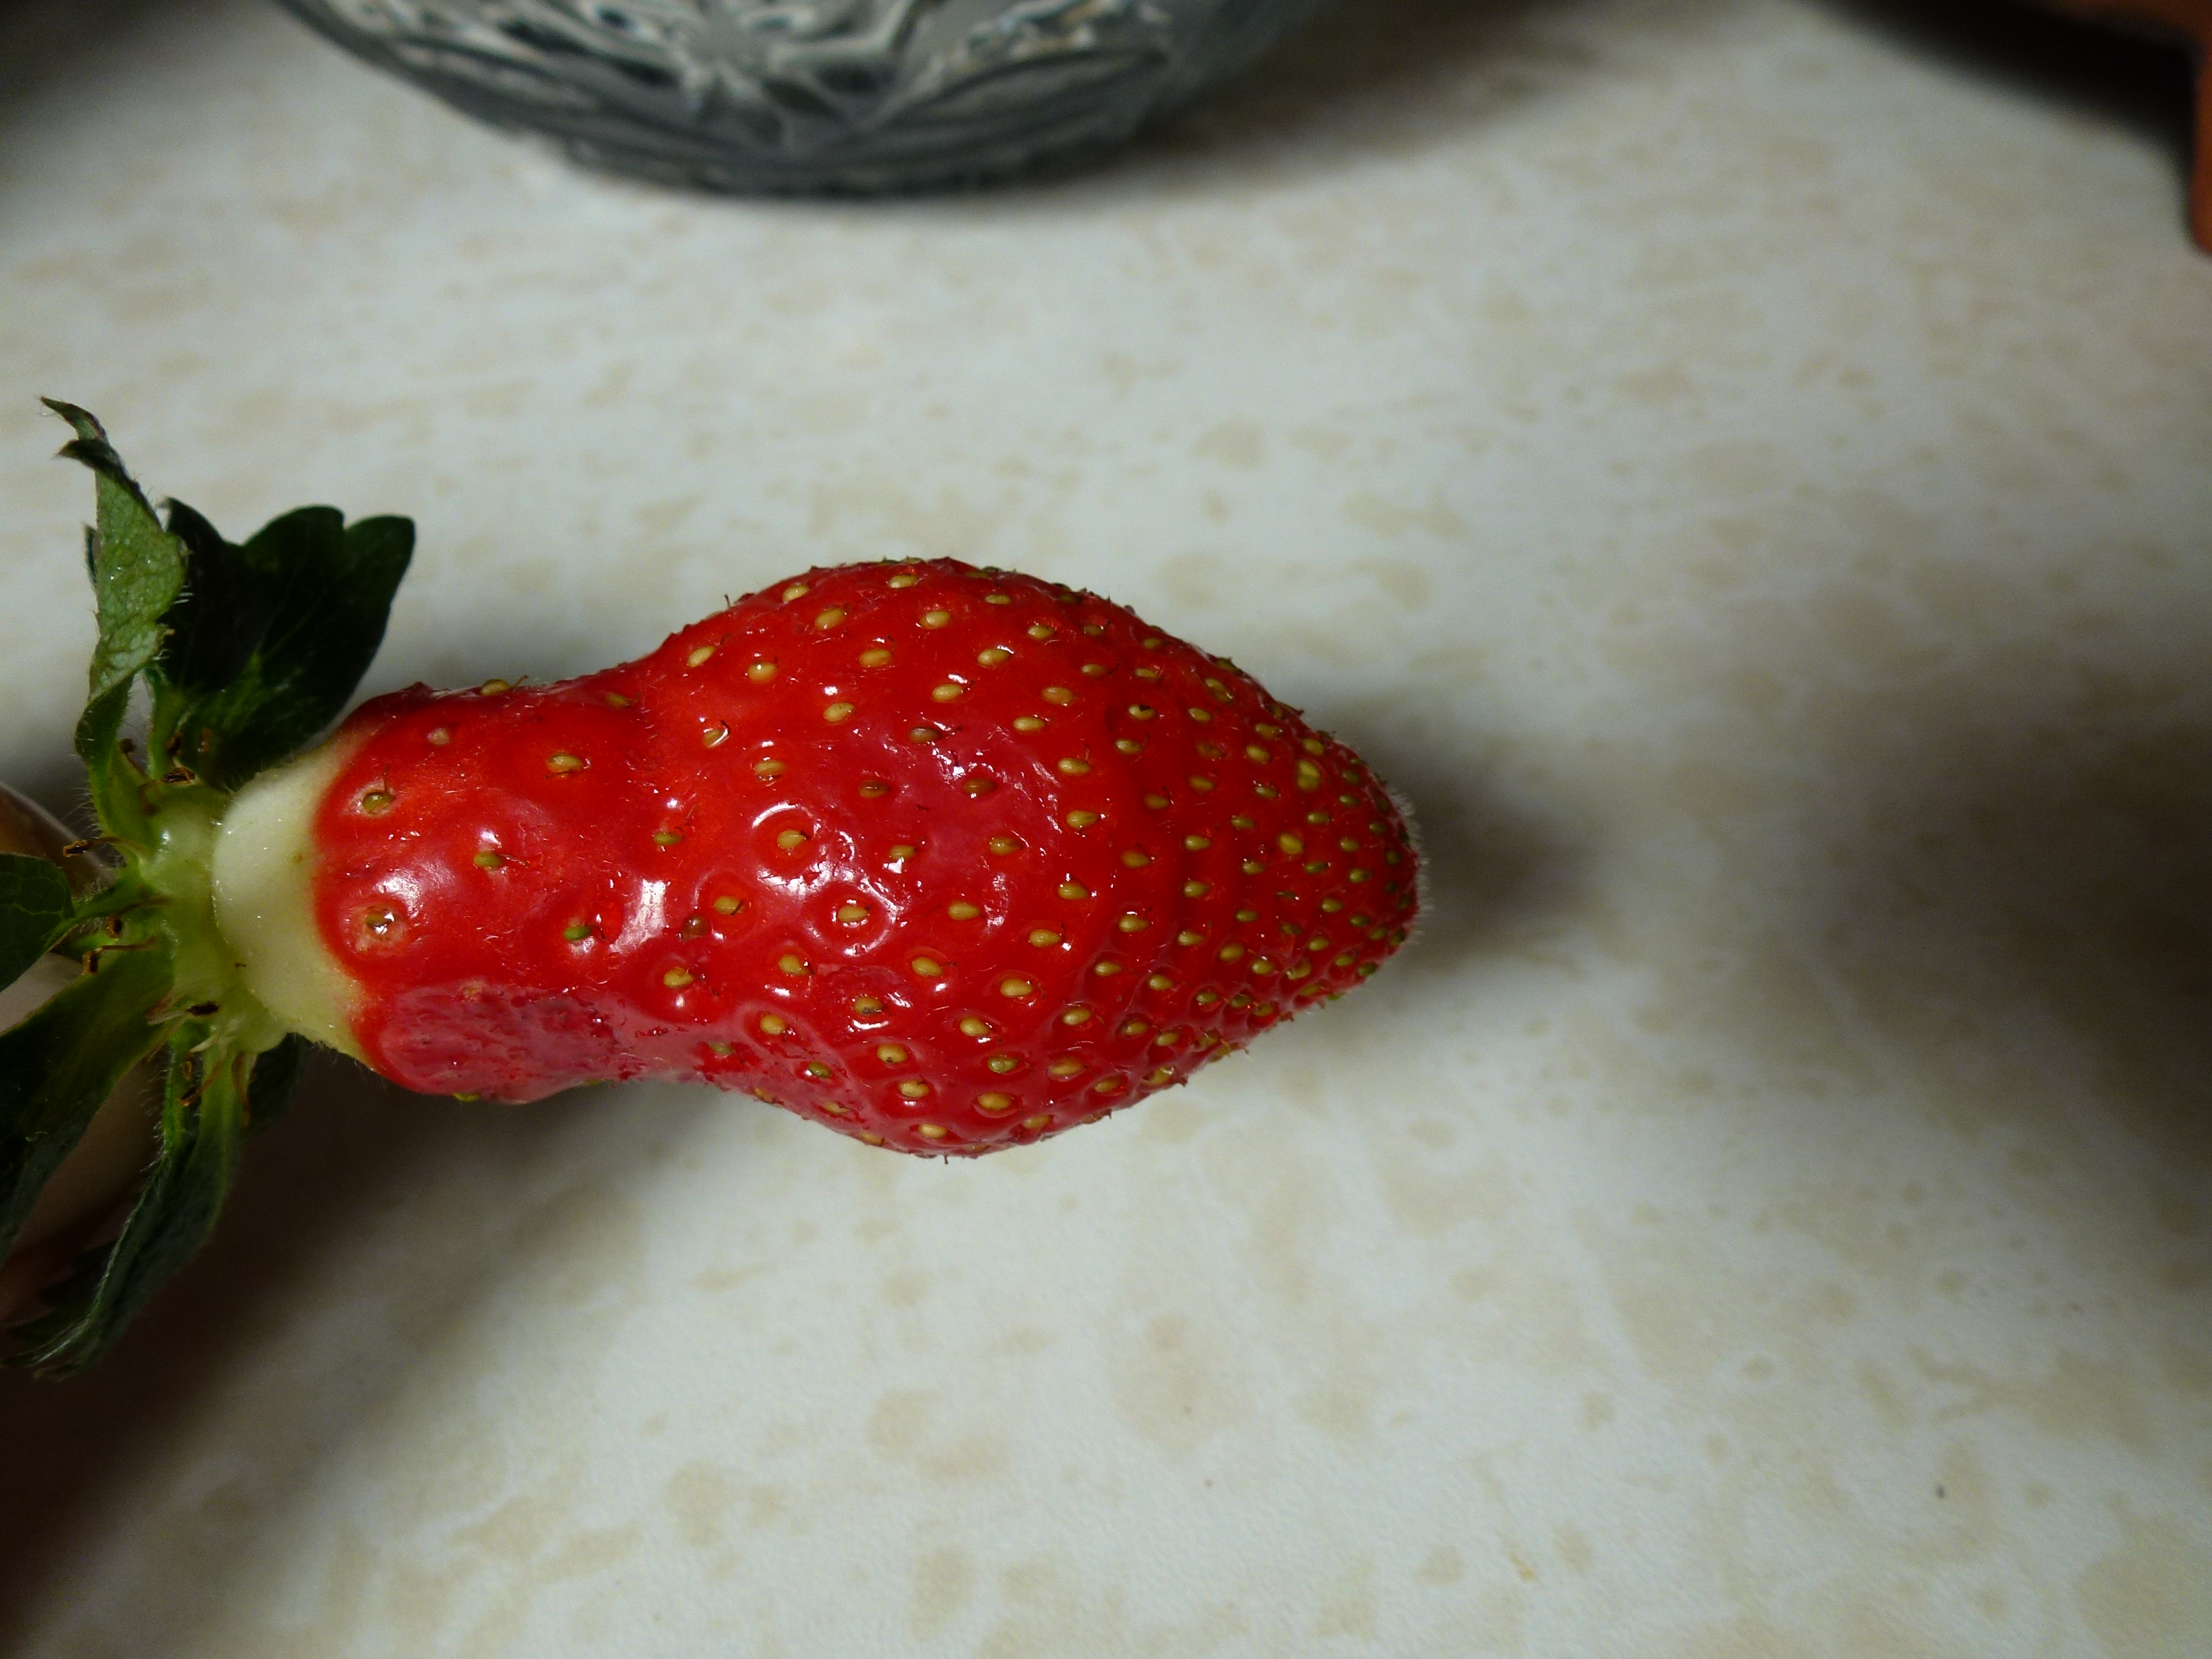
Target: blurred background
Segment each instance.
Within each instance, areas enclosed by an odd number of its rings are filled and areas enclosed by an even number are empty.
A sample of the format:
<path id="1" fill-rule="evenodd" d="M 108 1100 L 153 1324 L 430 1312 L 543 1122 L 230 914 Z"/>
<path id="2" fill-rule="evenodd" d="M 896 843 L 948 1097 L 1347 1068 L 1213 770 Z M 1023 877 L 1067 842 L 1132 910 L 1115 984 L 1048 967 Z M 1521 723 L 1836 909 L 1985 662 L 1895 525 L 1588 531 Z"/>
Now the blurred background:
<path id="1" fill-rule="evenodd" d="M 832 201 L 701 196 L 586 171 L 373 71 L 261 0 L 5 0 L 0 38 L 0 776 L 73 811 L 68 740 L 92 635 L 78 543 L 90 500 L 39 393 L 95 409 L 141 478 L 239 533 L 304 501 L 416 518 L 418 556 L 367 689 L 587 671 L 811 562 L 950 554 L 1096 588 L 1237 662 L 1363 750 L 1419 813 L 1433 885 L 1426 929 L 1374 985 L 1173 1095 L 1050 1146 L 958 1168 L 872 1155 L 749 1101 L 627 1087 L 509 1111 L 406 1097 L 331 1064 L 253 1158 L 218 1241 L 96 1374 L 62 1386 L 0 1378 L 0 1652 L 41 1655 L 1505 1654 L 2174 1656 L 2212 1643 L 2212 266 L 2184 230 L 2190 65 L 2180 52 L 1996 0 L 1363 0 L 1328 9 L 1229 82 L 1095 166 L 990 191 Z"/>

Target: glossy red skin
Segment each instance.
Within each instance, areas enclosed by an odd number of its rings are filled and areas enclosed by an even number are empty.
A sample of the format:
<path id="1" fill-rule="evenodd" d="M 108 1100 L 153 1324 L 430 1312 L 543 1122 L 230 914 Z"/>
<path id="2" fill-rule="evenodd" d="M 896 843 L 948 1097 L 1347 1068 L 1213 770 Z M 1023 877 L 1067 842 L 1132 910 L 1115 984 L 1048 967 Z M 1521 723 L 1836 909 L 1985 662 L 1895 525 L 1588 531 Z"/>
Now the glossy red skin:
<path id="1" fill-rule="evenodd" d="M 353 1030 L 374 1066 L 408 1088 L 524 1102 L 589 1079 L 673 1079 L 743 1089 L 872 1142 L 923 1154 L 972 1153 L 1039 1139 L 1170 1085 L 1289 1014 L 1354 984 L 1401 943 L 1417 908 L 1416 858 L 1395 804 L 1347 748 L 1321 737 L 1237 670 L 1156 631 L 1119 606 L 1024 577 L 945 562 L 816 569 L 684 630 L 641 660 L 547 688 L 401 691 L 356 710 L 339 736 L 356 745 L 315 816 L 317 925 L 359 994 Z"/>

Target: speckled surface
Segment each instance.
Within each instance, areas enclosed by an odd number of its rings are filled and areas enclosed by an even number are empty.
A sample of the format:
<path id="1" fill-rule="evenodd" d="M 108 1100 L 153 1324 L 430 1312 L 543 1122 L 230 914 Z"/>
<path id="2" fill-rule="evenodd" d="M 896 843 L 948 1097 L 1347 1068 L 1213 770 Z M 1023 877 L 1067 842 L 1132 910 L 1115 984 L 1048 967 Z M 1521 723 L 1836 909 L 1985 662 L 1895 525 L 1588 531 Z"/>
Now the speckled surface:
<path id="1" fill-rule="evenodd" d="M 809 560 L 953 553 L 1101 588 L 1237 659 L 1367 752 L 1422 815 L 1437 880 L 1427 933 L 1365 991 L 1115 1123 L 969 1167 L 892 1160 L 744 1101 L 635 1088 L 507 1112 L 405 1099 L 331 1069 L 255 1162 L 221 1243 L 100 1374 L 64 1389 L 0 1382 L 0 1651 L 27 1656 L 1099 1655 L 2171 1656 L 2212 1649 L 2212 276 L 2183 238 L 2172 149 L 2092 101 L 1984 72 L 1862 8 L 1775 0 L 1361 3 L 1119 168 L 1042 191 L 855 208 L 696 202 L 583 178 L 369 75 L 260 5 L 23 2 L 0 18 L 0 672 L 13 706 L 0 770 L 57 801 L 88 628 L 75 539 L 87 496 L 33 394 L 95 406 L 143 477 L 240 530 L 302 500 L 416 514 L 422 549 L 373 684 L 585 670 Z"/>

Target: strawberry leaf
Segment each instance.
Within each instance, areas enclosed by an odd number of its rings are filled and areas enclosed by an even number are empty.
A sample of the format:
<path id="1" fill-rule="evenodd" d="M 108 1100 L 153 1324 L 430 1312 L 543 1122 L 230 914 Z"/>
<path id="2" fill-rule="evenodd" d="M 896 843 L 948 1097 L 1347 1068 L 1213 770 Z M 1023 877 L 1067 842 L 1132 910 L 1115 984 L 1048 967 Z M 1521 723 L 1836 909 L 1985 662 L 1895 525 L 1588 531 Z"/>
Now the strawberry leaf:
<path id="1" fill-rule="evenodd" d="M 76 406 L 48 398 L 47 406 L 73 426 L 79 436 L 60 452 L 91 469 L 96 476 L 96 530 L 88 546 L 99 625 L 99 637 L 90 670 L 88 702 L 95 703 L 127 685 L 155 657 L 163 638 L 162 619 L 176 599 L 184 581 L 183 550 L 160 522 L 141 490 L 129 475 L 96 417 Z"/>
<path id="2" fill-rule="evenodd" d="M 149 1021 L 171 986 L 172 969 L 167 949 L 157 944 L 144 949 L 109 953 L 99 971 L 76 981 L 0 1036 L 0 1258 L 4 1256 L 46 1182 L 81 1136 L 94 1115 L 125 1073 L 157 1046 L 162 1035 Z"/>
<path id="3" fill-rule="evenodd" d="M 0 854 L 0 986 L 9 985 L 58 941 L 74 919 L 73 902 L 66 878 L 58 866 L 39 856 Z"/>
<path id="4" fill-rule="evenodd" d="M 168 617 L 172 631 L 155 666 L 155 742 L 203 780 L 228 791 L 302 747 L 340 714 L 381 642 L 392 599 L 410 559 L 414 527 L 405 519 L 374 518 L 348 526 L 335 508 L 301 508 L 274 520 L 242 546 L 228 544 L 191 508 L 173 502 L 169 525 L 189 553 L 188 587 Z"/>
<path id="5" fill-rule="evenodd" d="M 136 795 L 137 775 L 118 744 L 132 683 L 153 661 L 164 638 L 163 619 L 183 586 L 185 562 L 181 545 L 162 526 L 93 415 L 74 405 L 46 398 L 46 405 L 70 424 L 78 436 L 60 452 L 95 473 L 96 526 L 87 538 L 87 559 L 94 592 L 99 634 L 88 676 L 88 702 L 76 727 L 75 747 L 88 768 L 94 803 L 104 827 L 112 834 L 143 840 L 147 833 L 143 808 Z"/>
<path id="6" fill-rule="evenodd" d="M 95 805 L 109 833 L 143 841 L 145 826 L 136 786 L 142 781 L 118 746 L 132 681 L 145 672 L 156 695 L 152 744 L 155 753 L 226 792 L 302 747 L 339 716 L 380 647 L 392 598 L 410 560 L 414 526 L 405 519 L 380 516 L 348 526 L 337 509 L 313 506 L 279 516 L 241 546 L 228 544 L 200 514 L 172 501 L 166 528 L 127 471 L 97 419 L 77 406 L 47 399 L 78 434 L 62 452 L 96 474 L 97 526 L 87 544 L 100 630 L 76 747 L 91 773 Z"/>
<path id="7" fill-rule="evenodd" d="M 271 1127 L 289 1107 L 304 1064 L 313 1045 L 304 1037 L 294 1033 L 255 1059 L 247 1096 L 247 1128 L 255 1136 Z"/>
<path id="8" fill-rule="evenodd" d="M 118 1237 L 105 1249 L 85 1253 L 71 1279 L 47 1292 L 48 1312 L 16 1328 L 10 1362 L 57 1376 L 82 1370 L 106 1352 L 147 1299 L 198 1251 L 213 1229 L 234 1176 L 246 1118 L 246 1087 L 256 1058 L 209 1045 L 210 1028 L 204 1021 L 187 1019 L 172 1030 L 156 1160 Z"/>
<path id="9" fill-rule="evenodd" d="M 159 658 L 161 674 L 173 685 L 202 696 L 219 691 L 244 670 L 270 617 L 272 596 L 252 581 L 239 553 L 204 516 L 182 501 L 173 499 L 167 503 L 167 525 L 186 550 L 185 586 L 167 617 L 170 630 Z"/>

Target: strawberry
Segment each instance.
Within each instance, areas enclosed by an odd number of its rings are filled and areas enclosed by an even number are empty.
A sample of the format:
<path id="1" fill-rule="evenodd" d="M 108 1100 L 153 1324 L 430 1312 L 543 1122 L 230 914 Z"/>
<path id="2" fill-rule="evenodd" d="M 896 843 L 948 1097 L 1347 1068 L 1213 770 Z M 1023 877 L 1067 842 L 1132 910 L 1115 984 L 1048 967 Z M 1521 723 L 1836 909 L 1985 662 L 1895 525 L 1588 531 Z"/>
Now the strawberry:
<path id="1" fill-rule="evenodd" d="M 817 568 L 739 601 L 634 662 L 551 686 L 414 687 L 358 708 L 319 749 L 270 767 L 337 712 L 374 648 L 406 553 L 391 520 L 305 532 L 232 548 L 181 506 L 158 525 L 88 416 L 63 407 L 102 487 L 94 572 L 102 596 L 102 653 L 136 665 L 100 675 L 80 738 L 120 875 L 93 898 L 47 913 L 36 938 L 70 940 L 94 971 L 63 996 L 98 1009 L 88 1031 L 3 1036 L 32 1066 L 31 1106 L 0 1100 L 0 1131 L 85 1114 L 84 1091 L 165 1041 L 172 1056 L 161 1154 L 137 1212 L 94 1277 L 111 1279 L 149 1206 L 155 1259 L 110 1299 L 81 1291 L 33 1330 L 33 1361 L 64 1369 L 94 1354 L 213 1219 L 241 1130 L 286 1080 L 302 1035 L 349 1053 L 408 1089 L 524 1102 L 589 1080 L 678 1079 L 743 1090 L 874 1145 L 920 1154 L 970 1155 L 1042 1139 L 1176 1083 L 1277 1023 L 1358 982 L 1402 943 L 1417 910 L 1417 860 L 1399 809 L 1361 762 L 1243 674 L 1096 596 L 946 559 Z M 152 766 L 140 769 L 115 737 L 132 677 L 153 690 Z M 174 567 L 111 618 L 107 598 L 167 542 Z M 36 1196 L 35 1159 L 16 1155 L 15 1189 Z M 319 655 L 344 625 L 350 657 L 334 669 Z M 259 616 L 258 629 L 223 622 L 225 605 Z"/>
<path id="2" fill-rule="evenodd" d="M 218 921 L 264 866 L 312 870 L 296 904 L 254 904 L 253 915 L 308 915 L 344 984 L 343 1009 L 323 1002 L 328 975 L 253 971 L 254 922 L 234 924 L 251 990 L 295 1026 L 349 1038 L 376 1071 L 412 1089 L 525 1101 L 592 1079 L 680 1079 L 744 1088 L 872 1143 L 917 1152 L 975 1153 L 1048 1135 L 1170 1085 L 1291 1012 L 1353 984 L 1395 947 L 1413 913 L 1415 866 L 1397 809 L 1358 761 L 1238 672 L 1097 598 L 948 561 L 811 570 L 679 632 L 641 661 L 544 689 L 411 690 L 365 705 L 295 777 L 280 771 L 241 794 L 215 855 Z M 292 830 L 270 830 L 264 797 Z"/>

